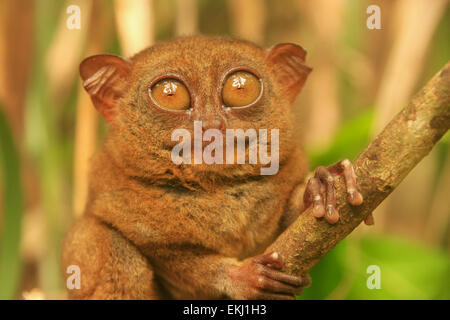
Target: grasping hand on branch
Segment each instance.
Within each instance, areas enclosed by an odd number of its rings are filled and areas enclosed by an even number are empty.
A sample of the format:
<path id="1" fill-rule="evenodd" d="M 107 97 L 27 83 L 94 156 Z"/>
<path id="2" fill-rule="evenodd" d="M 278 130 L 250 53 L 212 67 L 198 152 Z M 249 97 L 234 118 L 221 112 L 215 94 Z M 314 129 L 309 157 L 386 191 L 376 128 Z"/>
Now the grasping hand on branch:
<path id="1" fill-rule="evenodd" d="M 393 191 L 411 170 L 426 156 L 441 137 L 446 133 L 450 126 L 450 62 L 448 62 L 426 85 L 413 99 L 408 106 L 399 113 L 376 138 L 356 159 L 353 163 L 360 190 L 365 201 L 359 206 L 350 206 L 346 200 L 347 192 L 344 177 L 337 177 L 335 181 L 337 209 L 340 215 L 340 221 L 333 225 L 314 217 L 313 207 L 309 207 L 265 252 L 278 252 L 284 259 L 284 271 L 293 275 L 305 274 L 328 252 L 351 232 Z"/>

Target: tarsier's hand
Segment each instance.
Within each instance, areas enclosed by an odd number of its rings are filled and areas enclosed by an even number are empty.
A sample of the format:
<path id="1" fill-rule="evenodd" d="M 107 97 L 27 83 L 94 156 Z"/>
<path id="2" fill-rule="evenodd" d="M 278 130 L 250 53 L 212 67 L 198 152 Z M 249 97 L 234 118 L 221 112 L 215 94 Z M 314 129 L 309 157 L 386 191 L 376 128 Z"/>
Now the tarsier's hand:
<path id="1" fill-rule="evenodd" d="M 316 169 L 313 177 L 309 180 L 304 193 L 304 207 L 306 208 L 313 205 L 313 215 L 318 218 L 325 217 L 325 220 L 332 224 L 336 223 L 339 219 L 339 213 L 336 208 L 336 198 L 334 182 L 336 176 L 343 175 L 345 179 L 347 195 L 347 201 L 352 205 L 357 206 L 362 204 L 363 198 L 361 194 L 358 190 L 355 172 L 352 164 L 347 158 L 327 168 L 322 166 L 321 166 Z M 364 220 L 367 225 L 373 225 L 373 218 L 371 214 Z"/>
<path id="2" fill-rule="evenodd" d="M 269 299 L 271 300 L 286 299 L 290 300 L 295 299 L 295 295 L 302 294 L 302 289 L 310 284 L 310 280 L 309 276 L 301 277 L 293 276 L 279 271 L 283 265 L 281 256 L 275 252 L 271 252 L 244 260 L 241 265 L 232 267 L 230 271 L 230 277 L 232 281 L 234 294 L 231 298 L 238 299 Z"/>

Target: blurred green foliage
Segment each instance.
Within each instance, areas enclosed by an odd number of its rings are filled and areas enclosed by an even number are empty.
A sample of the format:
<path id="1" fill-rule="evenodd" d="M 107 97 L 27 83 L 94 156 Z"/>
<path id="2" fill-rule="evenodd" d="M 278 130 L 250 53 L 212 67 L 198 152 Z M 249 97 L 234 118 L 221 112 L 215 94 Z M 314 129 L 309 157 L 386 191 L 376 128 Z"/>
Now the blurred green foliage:
<path id="1" fill-rule="evenodd" d="M 318 150 L 311 148 L 308 151 L 308 156 L 310 163 L 310 167 L 314 168 L 320 165 L 326 166 L 334 163 L 344 158 L 348 158 L 352 160 L 367 146 L 370 141 L 370 132 L 373 116 L 373 109 L 368 109 L 363 111 L 352 119 L 350 119 L 343 123 L 334 137 L 330 147 L 325 150 Z"/>
<path id="2" fill-rule="evenodd" d="M 21 273 L 20 248 L 21 221 L 23 209 L 23 200 L 21 179 L 20 172 L 20 160 L 18 152 L 14 142 L 11 129 L 0 105 L 0 172 L 1 182 L 0 184 L 3 188 L 3 208 L 1 208 L 3 213 L 2 233 L 0 233 L 0 299 L 10 299 L 14 297 L 19 283 L 19 278 Z"/>
<path id="3" fill-rule="evenodd" d="M 420 244 L 389 236 L 364 236 L 358 239 L 352 238 L 342 241 L 313 268 L 310 274 L 314 285 L 306 289 L 300 299 L 324 299 L 328 298 L 347 299 L 450 299 L 450 262 L 447 254 L 443 251 L 427 248 Z M 381 289 L 369 289 L 366 283 L 368 278 L 372 273 L 367 273 L 367 266 L 375 265 L 380 267 Z"/>

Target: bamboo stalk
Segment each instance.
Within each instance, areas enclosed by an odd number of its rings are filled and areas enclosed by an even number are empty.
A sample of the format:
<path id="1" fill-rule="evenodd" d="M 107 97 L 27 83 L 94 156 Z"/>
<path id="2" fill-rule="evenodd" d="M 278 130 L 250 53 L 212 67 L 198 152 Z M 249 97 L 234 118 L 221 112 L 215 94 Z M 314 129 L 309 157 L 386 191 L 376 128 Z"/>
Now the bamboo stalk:
<path id="1" fill-rule="evenodd" d="M 263 0 L 242 1 L 240 0 L 228 0 L 228 7 L 230 12 L 232 23 L 232 30 L 234 35 L 240 38 L 248 40 L 259 44 L 263 44 L 265 35 L 266 13 L 266 6 Z"/>
<path id="2" fill-rule="evenodd" d="M 73 211 L 75 216 L 78 217 L 82 215 L 86 201 L 87 201 L 88 187 L 89 160 L 94 153 L 97 146 L 98 128 L 98 116 L 89 96 L 80 83 L 78 90 L 77 110 L 76 119 L 74 151 L 74 176 L 73 199 Z"/>
<path id="3" fill-rule="evenodd" d="M 0 1 L 0 98 L 2 101 L 2 105 L 11 124 L 14 135 L 14 139 L 18 142 L 24 137 L 24 115 L 26 91 L 28 88 L 28 83 L 31 73 L 33 37 L 32 31 L 34 24 L 34 7 L 31 0 L 23 0 L 21 1 Z"/>
<path id="4" fill-rule="evenodd" d="M 88 184 L 89 162 L 97 147 L 98 135 L 98 125 L 99 119 L 97 111 L 93 105 L 89 96 L 84 89 L 81 83 L 79 83 L 78 90 L 77 108 L 75 128 L 74 155 L 73 210 L 75 217 L 79 217 L 83 213 L 88 193 Z M 110 33 L 111 27 L 107 22 L 109 18 L 104 12 L 105 6 L 103 1 L 96 1 L 94 4 L 91 17 L 91 21 L 90 35 L 84 55 L 86 57 L 96 54 L 102 53 L 106 47 L 106 43 Z"/>
<path id="5" fill-rule="evenodd" d="M 177 7 L 176 30 L 176 34 L 180 36 L 183 35 L 190 35 L 198 33 L 198 7 L 197 0 L 177 0 Z"/>
<path id="6" fill-rule="evenodd" d="M 127 0 L 115 0 L 115 9 L 117 28 L 123 55 L 128 57 L 153 44 L 154 40 L 154 33 L 153 0 L 135 0 L 131 1 Z"/>
<path id="7" fill-rule="evenodd" d="M 448 3 L 448 0 L 438 0 L 434 1 L 420 0 L 402 0 L 398 2 L 395 12 L 394 21 L 399 21 L 393 41 L 393 47 L 387 61 L 378 94 L 375 102 L 376 112 L 373 130 L 374 135 L 378 133 L 398 111 L 399 106 L 405 105 L 410 97 L 413 93 L 421 72 L 423 68 L 425 56 L 432 40 L 433 35 Z M 420 20 L 420 28 L 418 25 Z"/>
<path id="8" fill-rule="evenodd" d="M 310 55 L 312 59 L 309 63 L 315 68 L 308 80 L 308 113 L 307 128 L 305 131 L 305 144 L 312 145 L 316 148 L 325 148 L 329 143 L 337 129 L 341 116 L 341 107 L 339 102 L 338 85 L 338 75 L 336 65 L 340 51 L 338 47 L 339 41 L 344 19 L 345 2 L 340 0 L 333 1 L 319 0 L 320 1 L 308 2 L 306 8 L 310 23 L 310 28 L 315 35 L 313 42 L 314 52 Z"/>
<path id="9" fill-rule="evenodd" d="M 449 226 L 450 220 L 450 202 L 448 198 L 450 194 L 450 148 L 447 154 L 447 160 L 442 169 L 441 175 L 435 190 L 436 190 L 430 206 L 429 215 L 425 224 L 424 231 L 424 236 L 427 241 L 435 246 L 439 246 L 444 239 L 446 231 Z"/>
<path id="10" fill-rule="evenodd" d="M 62 107 L 70 92 L 72 85 L 78 76 L 78 68 L 79 62 L 83 54 L 88 33 L 92 8 L 94 2 L 89 0 L 68 0 L 62 8 L 58 24 L 56 28 L 56 34 L 47 52 L 45 59 L 45 70 L 48 80 L 48 88 L 51 99 L 54 101 L 56 106 Z M 69 29 L 67 26 L 67 20 L 70 15 L 65 10 L 72 5 L 79 6 L 80 10 L 81 24 L 81 29 Z"/>

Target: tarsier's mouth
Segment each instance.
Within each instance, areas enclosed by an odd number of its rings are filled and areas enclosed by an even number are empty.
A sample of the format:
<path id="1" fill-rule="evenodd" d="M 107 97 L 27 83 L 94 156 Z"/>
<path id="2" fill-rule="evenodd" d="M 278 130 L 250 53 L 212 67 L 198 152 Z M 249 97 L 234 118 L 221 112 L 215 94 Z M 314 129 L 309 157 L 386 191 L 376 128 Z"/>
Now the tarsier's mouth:
<path id="1" fill-rule="evenodd" d="M 190 130 L 184 129 L 175 129 L 171 135 L 171 140 L 174 144 L 170 149 L 172 162 L 178 165 L 182 164 L 189 165 L 193 164 L 220 165 L 240 164 L 263 165 L 270 165 L 270 168 L 261 168 L 261 175 L 270 175 L 278 173 L 279 155 L 279 129 L 245 129 L 226 129 L 224 135 L 223 131 L 209 129 L 205 131 L 202 130 L 202 125 L 201 121 L 194 121 L 193 137 Z"/>
<path id="2" fill-rule="evenodd" d="M 161 147 L 163 150 L 172 151 L 172 149 L 180 142 L 174 141 L 169 142 L 165 142 Z M 253 143 L 257 143 L 259 142 L 250 141 L 249 137 L 245 137 L 245 150 L 248 150 Z M 202 151 L 204 151 L 207 146 L 208 146 L 215 141 L 201 141 L 198 143 L 202 145 L 201 146 Z M 192 139 L 190 143 L 191 147 L 191 152 L 194 152 L 194 145 L 195 143 L 193 139 Z M 260 142 L 262 143 L 270 148 L 270 141 L 266 141 L 268 142 Z M 236 147 L 237 143 L 237 139 L 235 139 L 234 144 Z M 226 143 L 223 146 L 224 152 L 226 148 Z"/>

